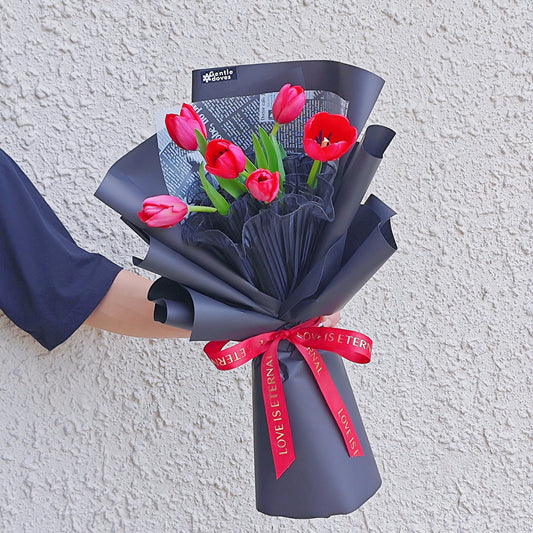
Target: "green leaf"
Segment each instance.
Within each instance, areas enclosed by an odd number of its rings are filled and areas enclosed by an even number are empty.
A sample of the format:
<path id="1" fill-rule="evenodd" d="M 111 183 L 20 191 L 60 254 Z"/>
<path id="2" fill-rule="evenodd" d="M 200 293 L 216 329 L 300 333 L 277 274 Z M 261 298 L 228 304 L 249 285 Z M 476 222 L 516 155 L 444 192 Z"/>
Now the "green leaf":
<path id="1" fill-rule="evenodd" d="M 207 146 L 207 140 L 199 130 L 194 130 L 198 145 L 198 151 L 205 157 L 206 150 Z"/>
<path id="2" fill-rule="evenodd" d="M 222 189 L 223 189 L 236 199 L 238 199 L 241 195 L 247 191 L 246 187 L 237 179 L 226 179 L 215 176 Z"/>
<path id="3" fill-rule="evenodd" d="M 285 159 L 287 156 L 287 154 L 284 148 L 278 140 L 278 144 L 282 158 L 283 159 Z"/>
<path id="4" fill-rule="evenodd" d="M 272 145 L 276 153 L 278 167 L 280 175 L 280 187 L 282 189 L 285 177 L 285 173 L 283 163 L 283 157 L 281 153 L 281 146 L 275 136 L 273 137 L 271 136 Z"/>
<path id="5" fill-rule="evenodd" d="M 256 170 L 257 170 L 257 167 L 252 163 L 248 157 L 246 157 L 246 165 L 245 170 L 247 173 L 251 173 Z"/>
<path id="6" fill-rule="evenodd" d="M 258 137 L 254 134 L 252 134 L 253 143 L 255 154 L 255 163 L 257 168 L 267 168 L 267 160 L 260 143 Z"/>
<path id="7" fill-rule="evenodd" d="M 278 164 L 278 158 L 277 154 L 270 137 L 265 130 L 259 127 L 259 136 L 261 144 L 267 157 L 268 170 L 274 172 L 279 170 Z"/>
<path id="8" fill-rule="evenodd" d="M 230 205 L 224 198 L 215 188 L 209 181 L 206 177 L 205 170 L 205 165 L 202 161 L 200 168 L 200 176 L 203 188 L 207 194 L 211 201 L 215 207 L 223 216 L 228 214 Z"/>

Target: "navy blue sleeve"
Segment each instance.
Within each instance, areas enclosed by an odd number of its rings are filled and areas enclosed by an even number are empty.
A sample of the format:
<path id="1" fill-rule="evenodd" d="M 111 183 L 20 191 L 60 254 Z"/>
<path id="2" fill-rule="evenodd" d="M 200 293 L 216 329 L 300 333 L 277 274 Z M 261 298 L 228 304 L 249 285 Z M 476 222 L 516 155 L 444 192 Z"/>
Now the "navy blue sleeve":
<path id="1" fill-rule="evenodd" d="M 0 149 L 0 309 L 16 324 L 31 335 L 49 351 L 64 341 L 84 322 L 105 295 L 121 268 L 101 255 L 88 252 L 78 247 L 58 218 L 27 177 L 11 158 Z"/>

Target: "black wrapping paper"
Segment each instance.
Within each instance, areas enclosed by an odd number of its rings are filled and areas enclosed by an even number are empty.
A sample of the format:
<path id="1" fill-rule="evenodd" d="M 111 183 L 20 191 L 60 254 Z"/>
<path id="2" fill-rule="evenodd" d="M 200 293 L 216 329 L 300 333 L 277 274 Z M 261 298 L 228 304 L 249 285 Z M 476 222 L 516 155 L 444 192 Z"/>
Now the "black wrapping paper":
<path id="1" fill-rule="evenodd" d="M 261 385 L 260 360 L 253 361 L 253 390 L 254 446 L 257 509 L 265 514 L 295 518 L 311 518 L 350 513 L 359 507 L 381 487 L 381 480 L 342 360 L 337 354 L 321 351 L 322 356 L 353 421 L 365 456 L 349 458 L 337 427 L 315 383 L 308 366 L 295 349 L 285 342 L 280 344 L 278 357 L 286 377 L 284 387 L 294 440 L 296 460 L 280 479 L 276 479 L 269 438 Z"/>
<path id="2" fill-rule="evenodd" d="M 149 228 L 139 221 L 137 214 L 145 197 L 169 193 L 160 162 L 156 135 L 136 147 L 110 168 L 96 195 L 119 213 L 151 245 L 145 260 L 135 259 L 135 263 L 163 276 L 151 288 L 149 298 L 156 302 L 155 320 L 192 330 L 191 340 L 242 340 L 261 333 L 287 328 L 317 316 L 332 313 L 344 306 L 397 249 L 389 223 L 394 212 L 374 195 L 358 207 L 395 132 L 377 124 L 368 128 L 362 140 L 337 164 L 333 181 L 332 216 L 326 216 L 312 229 L 313 241 L 305 235 L 306 227 L 297 217 L 283 230 L 283 208 L 278 215 L 268 215 L 271 231 L 262 231 L 259 224 L 250 238 L 229 243 L 233 260 L 240 255 L 251 264 L 244 269 L 230 268 L 231 261 L 224 260 L 224 246 L 215 254 L 209 246 L 197 246 L 194 233 L 182 231 L 187 225 L 165 229 Z M 278 480 L 275 475 L 258 372 L 261 356 L 253 360 L 253 388 L 256 498 L 258 510 L 267 514 L 301 518 L 323 517 L 354 511 L 379 488 L 381 481 L 342 361 L 335 353 L 320 352 L 357 429 L 364 456 L 350 458 L 340 433 L 303 358 L 284 340 L 278 351 L 297 459 Z M 330 61 L 303 61 L 197 70 L 193 72 L 193 102 L 275 92 L 285 83 L 299 83 L 307 90 L 328 91 L 348 101 L 347 115 L 358 130 L 362 130 L 383 85 L 383 79 L 363 69 Z M 285 279 L 286 272 L 279 269 L 291 269 L 290 280 L 276 288 L 277 276 L 267 276 L 259 262 L 275 260 L 279 278 Z M 302 262 L 300 255 L 304 241 L 310 258 Z M 263 247 L 255 246 L 259 238 Z"/>
<path id="3" fill-rule="evenodd" d="M 347 117 L 358 132 L 362 130 L 379 95 L 384 84 L 384 79 L 364 69 L 335 61 L 311 60 L 242 65 L 235 67 L 235 78 L 222 82 L 205 82 L 202 76 L 212 71 L 223 70 L 228 67 L 213 69 L 199 69 L 192 72 L 192 102 L 235 96 L 249 95 L 272 92 L 276 92 L 286 83 L 302 85 L 306 90 L 320 90 L 332 92 L 349 102 Z"/>

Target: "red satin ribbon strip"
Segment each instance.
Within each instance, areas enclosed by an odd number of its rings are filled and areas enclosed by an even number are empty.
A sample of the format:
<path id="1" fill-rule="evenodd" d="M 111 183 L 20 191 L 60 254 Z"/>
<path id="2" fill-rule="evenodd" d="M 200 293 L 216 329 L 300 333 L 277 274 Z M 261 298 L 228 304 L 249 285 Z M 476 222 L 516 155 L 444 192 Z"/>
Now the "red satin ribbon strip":
<path id="1" fill-rule="evenodd" d="M 368 363 L 371 357 L 372 341 L 366 336 L 357 332 L 335 328 L 317 327 L 319 319 L 314 319 L 287 330 L 279 330 L 251 337 L 228 348 L 224 348 L 229 341 L 211 341 L 205 346 L 204 351 L 219 370 L 231 370 L 263 354 L 261 365 L 261 378 L 266 415 L 277 480 L 286 471 L 295 459 L 294 447 L 279 365 L 277 348 L 280 340 L 288 340 L 296 347 L 310 368 L 320 390 L 341 433 L 350 456 L 363 456 L 364 453 L 351 418 L 327 368 L 318 350 L 332 351 L 353 362 L 363 364 Z"/>

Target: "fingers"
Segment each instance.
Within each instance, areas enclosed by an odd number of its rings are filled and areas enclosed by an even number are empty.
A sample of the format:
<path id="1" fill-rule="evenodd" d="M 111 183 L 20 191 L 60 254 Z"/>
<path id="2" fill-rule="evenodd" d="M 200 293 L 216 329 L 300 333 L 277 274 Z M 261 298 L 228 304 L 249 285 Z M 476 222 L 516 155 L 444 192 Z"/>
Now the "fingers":
<path id="1" fill-rule="evenodd" d="M 321 317 L 321 325 L 324 327 L 335 327 L 339 321 L 340 319 L 340 311 L 337 311 L 337 312 L 331 315 L 326 315 Z"/>

